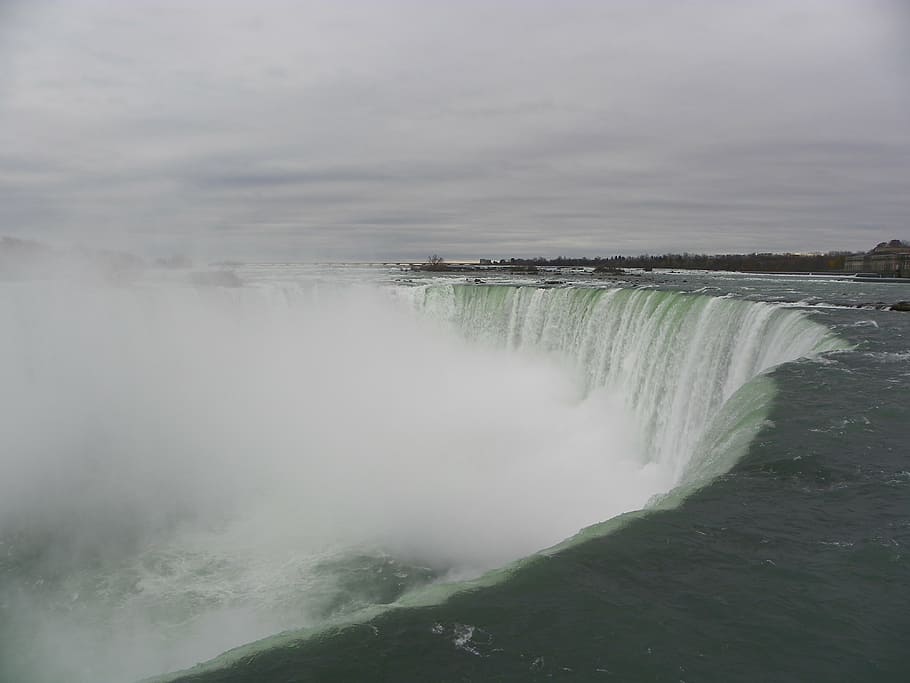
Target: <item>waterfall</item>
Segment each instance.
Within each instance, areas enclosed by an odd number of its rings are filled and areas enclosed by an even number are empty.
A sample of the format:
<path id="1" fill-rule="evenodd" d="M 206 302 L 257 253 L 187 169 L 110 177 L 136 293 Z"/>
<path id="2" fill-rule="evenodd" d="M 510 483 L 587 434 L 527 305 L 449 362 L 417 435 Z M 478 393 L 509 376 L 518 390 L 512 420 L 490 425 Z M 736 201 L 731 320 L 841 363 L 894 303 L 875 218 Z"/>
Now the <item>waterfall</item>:
<path id="1" fill-rule="evenodd" d="M 656 290 L 508 286 L 433 285 L 404 293 L 425 314 L 452 323 L 471 340 L 520 352 L 541 351 L 561 356 L 573 365 L 586 393 L 605 387 L 617 392 L 635 419 L 646 459 L 671 469 L 678 483 L 695 474 L 713 452 L 706 440 L 723 413 L 722 408 L 746 385 L 777 365 L 838 347 L 839 342 L 827 328 L 811 320 L 804 313 L 764 303 Z M 739 401 L 741 410 L 754 408 L 754 402 Z M 770 399 L 768 384 L 757 385 Z"/>
<path id="2" fill-rule="evenodd" d="M 182 668 L 240 645 L 290 629 L 323 627 L 413 598 L 436 600 L 457 582 L 525 558 L 605 520 L 655 503 L 654 497 L 703 481 L 732 466 L 761 426 L 773 399 L 773 383 L 762 374 L 776 365 L 837 346 L 837 340 L 803 313 L 760 303 L 646 290 L 493 286 L 377 286 L 269 284 L 229 288 L 153 283 L 119 287 L 37 282 L 4 284 L 0 291 L 0 407 L 4 427 L 0 489 L 0 678 L 27 681 L 115 681 Z"/>

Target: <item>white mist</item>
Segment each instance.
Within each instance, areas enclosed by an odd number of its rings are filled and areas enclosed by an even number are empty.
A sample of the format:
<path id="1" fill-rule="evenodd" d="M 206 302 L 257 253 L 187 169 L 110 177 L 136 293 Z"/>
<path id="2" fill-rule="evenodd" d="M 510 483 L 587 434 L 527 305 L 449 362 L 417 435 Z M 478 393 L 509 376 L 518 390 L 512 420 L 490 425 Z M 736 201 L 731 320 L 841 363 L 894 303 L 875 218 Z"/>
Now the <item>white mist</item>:
<path id="1" fill-rule="evenodd" d="M 6 284 L 0 293 L 0 367 L 3 432 L 0 532 L 7 553 L 30 563 L 26 576 L 7 571 L 1 580 L 9 661 L 3 666 L 38 680 L 128 680 L 187 666 L 281 629 L 315 625 L 321 597 L 338 589 L 318 563 L 357 548 L 464 575 L 482 572 L 560 541 L 584 526 L 640 506 L 673 482 L 669 470 L 645 464 L 621 398 L 605 390 L 584 393 L 561 357 L 497 351 L 470 344 L 370 289 L 200 289 L 175 285 L 141 285 L 125 288 L 57 283 Z"/>

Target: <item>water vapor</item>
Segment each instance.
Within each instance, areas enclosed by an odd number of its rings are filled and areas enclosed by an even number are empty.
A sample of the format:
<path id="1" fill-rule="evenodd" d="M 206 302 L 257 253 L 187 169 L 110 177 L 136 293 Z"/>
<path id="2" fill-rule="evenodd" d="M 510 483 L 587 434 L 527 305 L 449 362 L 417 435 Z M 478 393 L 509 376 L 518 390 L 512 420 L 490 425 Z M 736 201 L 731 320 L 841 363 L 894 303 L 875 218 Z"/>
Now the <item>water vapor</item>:
<path id="1" fill-rule="evenodd" d="M 372 559 L 353 569 L 351 557 L 387 558 L 402 575 L 398 583 L 477 573 L 554 544 L 584 526 L 640 505 L 669 481 L 658 467 L 643 467 L 620 402 L 606 391 L 585 395 L 556 357 L 519 355 L 469 344 L 438 325 L 419 319 L 385 293 L 362 289 L 201 288 L 171 283 L 116 286 L 88 282 L 41 281 L 5 284 L 0 296 L 5 332 L 0 339 L 0 405 L 4 419 L 3 478 L 0 482 L 0 588 L 5 667 L 33 679 L 124 680 L 193 664 L 239 644 L 286 629 L 316 624 L 351 592 L 338 584 L 348 572 L 382 570 Z"/>

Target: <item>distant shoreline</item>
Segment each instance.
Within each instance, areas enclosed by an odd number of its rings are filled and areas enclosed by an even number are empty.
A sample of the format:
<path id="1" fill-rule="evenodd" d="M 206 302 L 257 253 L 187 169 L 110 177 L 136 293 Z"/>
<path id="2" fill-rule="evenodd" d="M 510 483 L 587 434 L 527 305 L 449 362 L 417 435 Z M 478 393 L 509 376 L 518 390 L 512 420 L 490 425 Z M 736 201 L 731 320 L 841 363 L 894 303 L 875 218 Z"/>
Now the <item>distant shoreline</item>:
<path id="1" fill-rule="evenodd" d="M 898 240 L 893 240 L 889 243 L 882 243 L 866 254 L 837 251 L 808 253 L 693 254 L 689 253 L 653 255 L 572 258 L 568 257 L 544 258 L 481 259 L 473 264 L 459 264 L 447 261 L 436 255 L 419 264 L 408 264 L 412 270 L 439 272 L 489 268 L 506 268 L 522 272 L 535 272 L 539 268 L 564 268 L 589 269 L 595 273 L 617 273 L 627 269 L 651 271 L 656 269 L 741 272 L 746 273 L 852 275 L 898 279 L 910 278 L 910 246 Z"/>

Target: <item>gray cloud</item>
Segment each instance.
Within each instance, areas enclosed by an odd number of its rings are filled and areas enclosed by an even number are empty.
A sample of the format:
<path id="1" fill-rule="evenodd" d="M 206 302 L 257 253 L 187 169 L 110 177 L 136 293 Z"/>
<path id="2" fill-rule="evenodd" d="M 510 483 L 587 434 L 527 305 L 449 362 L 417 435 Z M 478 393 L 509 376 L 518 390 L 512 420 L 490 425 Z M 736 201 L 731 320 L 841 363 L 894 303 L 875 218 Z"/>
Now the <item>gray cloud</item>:
<path id="1" fill-rule="evenodd" d="M 201 2 L 187 5 L 78 0 L 5 4 L 0 33 L 0 233 L 153 252 L 186 250 L 201 258 L 298 259 L 421 258 L 433 251 L 452 257 L 710 250 L 865 248 L 881 239 L 908 236 L 910 209 L 910 69 L 907 14 L 898 2 L 854 0 L 754 3 L 704 2 L 366 2 Z"/>

